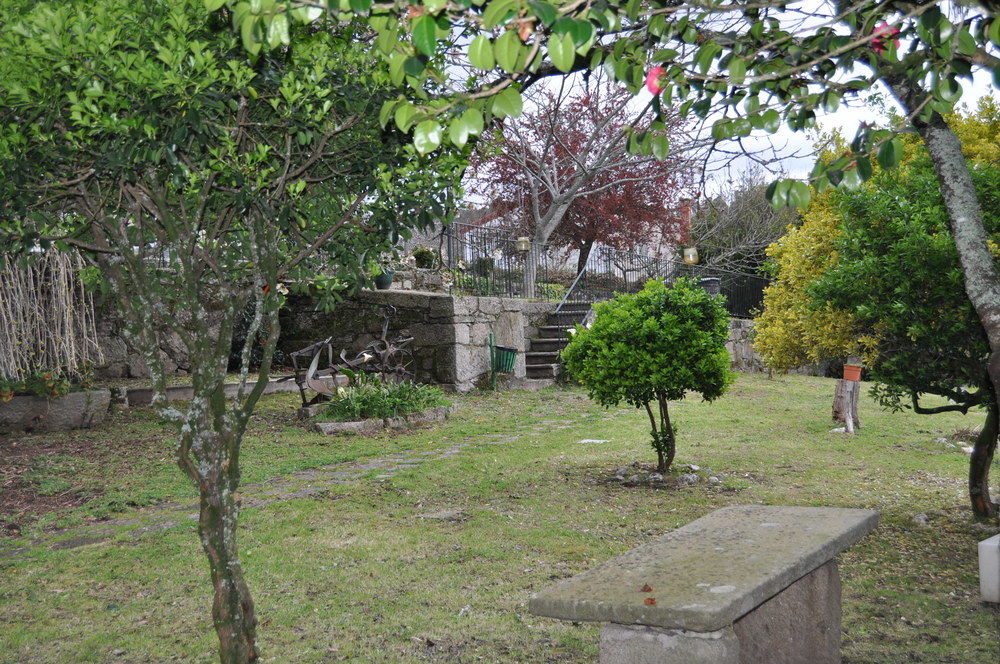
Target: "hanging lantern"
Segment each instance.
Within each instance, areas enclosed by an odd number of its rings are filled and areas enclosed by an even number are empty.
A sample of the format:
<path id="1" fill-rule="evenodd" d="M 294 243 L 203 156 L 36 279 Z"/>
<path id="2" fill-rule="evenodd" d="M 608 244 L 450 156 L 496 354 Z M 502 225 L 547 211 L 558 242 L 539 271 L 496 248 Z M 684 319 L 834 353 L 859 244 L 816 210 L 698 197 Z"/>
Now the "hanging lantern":
<path id="1" fill-rule="evenodd" d="M 518 252 L 525 253 L 529 252 L 531 247 L 531 243 L 529 237 L 525 236 L 517 237 L 515 247 Z"/>
<path id="2" fill-rule="evenodd" d="M 684 247 L 683 254 L 683 259 L 684 263 L 690 265 L 697 264 L 699 260 L 699 255 L 696 247 Z"/>

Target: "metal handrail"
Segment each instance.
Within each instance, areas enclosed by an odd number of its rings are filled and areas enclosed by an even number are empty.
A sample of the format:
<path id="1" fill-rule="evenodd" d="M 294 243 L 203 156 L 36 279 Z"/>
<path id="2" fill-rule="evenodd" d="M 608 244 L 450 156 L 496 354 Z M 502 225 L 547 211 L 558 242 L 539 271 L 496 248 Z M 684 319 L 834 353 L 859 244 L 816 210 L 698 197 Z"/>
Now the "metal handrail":
<path id="1" fill-rule="evenodd" d="M 589 256 L 587 263 L 577 275 L 564 296 L 555 309 L 555 313 L 558 314 L 562 309 L 575 289 L 579 281 L 588 268 L 589 262 Z"/>

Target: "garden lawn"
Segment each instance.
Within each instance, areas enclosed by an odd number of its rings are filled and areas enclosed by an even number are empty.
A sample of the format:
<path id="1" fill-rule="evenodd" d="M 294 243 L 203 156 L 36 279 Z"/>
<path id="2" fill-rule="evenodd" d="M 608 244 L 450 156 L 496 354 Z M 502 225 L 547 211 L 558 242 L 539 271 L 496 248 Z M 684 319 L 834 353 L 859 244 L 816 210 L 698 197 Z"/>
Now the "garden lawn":
<path id="1" fill-rule="evenodd" d="M 245 481 L 254 482 L 302 468 L 374 458 L 406 450 L 421 453 L 467 442 L 460 451 L 381 478 L 377 473 L 332 487 L 326 494 L 244 510 L 240 534 L 243 561 L 257 605 L 264 662 L 596 662 L 597 627 L 536 618 L 525 612 L 530 594 L 726 505 L 752 503 L 873 508 L 884 512 L 880 528 L 844 554 L 844 663 L 996 664 L 1000 659 L 1000 617 L 979 603 L 975 543 L 986 536 L 965 507 L 966 455 L 936 440 L 980 424 L 982 416 L 886 414 L 862 398 L 862 431 L 854 437 L 828 431 L 834 380 L 806 377 L 740 376 L 730 393 L 711 405 L 692 400 L 671 407 L 679 429 L 677 464 L 698 464 L 702 476 L 721 475 L 723 484 L 659 488 L 623 485 L 613 479 L 616 468 L 639 461 L 648 469 L 654 460 L 643 412 L 626 407 L 604 411 L 576 390 L 553 388 L 536 393 L 510 392 L 456 397 L 459 411 L 443 426 L 369 438 L 319 436 L 293 420 L 295 394 L 265 397 L 244 445 Z M 28 556 L 0 559 L 0 662 L 214 662 L 216 642 L 209 615 L 211 592 L 207 567 L 191 524 L 70 550 L 39 549 Z M 100 431 L 21 436 L 0 442 L 5 458 L 11 448 L 29 468 L 16 473 L 18 492 L 71 492 L 83 505 L 69 509 L 22 500 L 17 513 L 22 536 L 0 538 L 0 553 L 45 532 L 161 501 L 193 502 L 196 494 L 173 464 L 170 429 L 146 409 L 116 414 Z M 913 521 L 916 514 L 927 514 L 928 527 Z M 71 441 L 68 453 L 58 453 L 59 441 Z M 606 444 L 578 443 L 583 439 L 607 439 Z"/>

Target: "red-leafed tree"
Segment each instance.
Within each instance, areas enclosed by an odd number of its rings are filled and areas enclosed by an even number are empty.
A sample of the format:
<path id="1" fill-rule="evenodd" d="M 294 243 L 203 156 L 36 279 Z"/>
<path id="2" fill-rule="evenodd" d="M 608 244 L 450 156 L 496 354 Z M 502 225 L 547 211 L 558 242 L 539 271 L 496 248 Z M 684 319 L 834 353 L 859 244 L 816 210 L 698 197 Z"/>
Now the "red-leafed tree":
<path id="1" fill-rule="evenodd" d="M 635 108 L 634 96 L 616 84 L 593 80 L 568 92 L 564 88 L 539 90 L 532 95 L 532 108 L 515 120 L 507 120 L 493 137 L 481 141 L 471 172 L 474 179 L 468 188 L 484 197 L 505 226 L 528 235 L 536 242 L 579 251 L 578 271 L 584 267 L 595 243 L 619 249 L 634 249 L 644 244 L 660 254 L 673 249 L 687 231 L 682 202 L 693 195 L 697 169 L 691 154 L 696 144 L 685 133 L 683 123 L 667 108 L 662 115 L 666 150 L 655 156 L 629 153 L 626 148 L 630 133 L 646 130 L 632 121 L 640 109 Z M 529 254 L 525 272 L 525 294 L 532 294 L 536 266 Z"/>

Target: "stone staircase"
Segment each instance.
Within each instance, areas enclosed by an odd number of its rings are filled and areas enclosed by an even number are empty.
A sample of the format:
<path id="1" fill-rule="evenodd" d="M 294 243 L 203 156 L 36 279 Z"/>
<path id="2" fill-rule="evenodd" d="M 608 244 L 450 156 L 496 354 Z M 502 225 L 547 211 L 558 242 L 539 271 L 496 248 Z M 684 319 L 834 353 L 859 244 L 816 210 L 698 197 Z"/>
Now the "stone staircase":
<path id="1" fill-rule="evenodd" d="M 530 379 L 554 379 L 558 376 L 560 363 L 559 354 L 569 341 L 568 330 L 585 320 L 591 308 L 591 303 L 566 303 L 560 311 L 549 314 L 544 324 L 538 328 L 538 336 L 529 340 L 527 352 L 525 353 L 526 377 Z"/>

